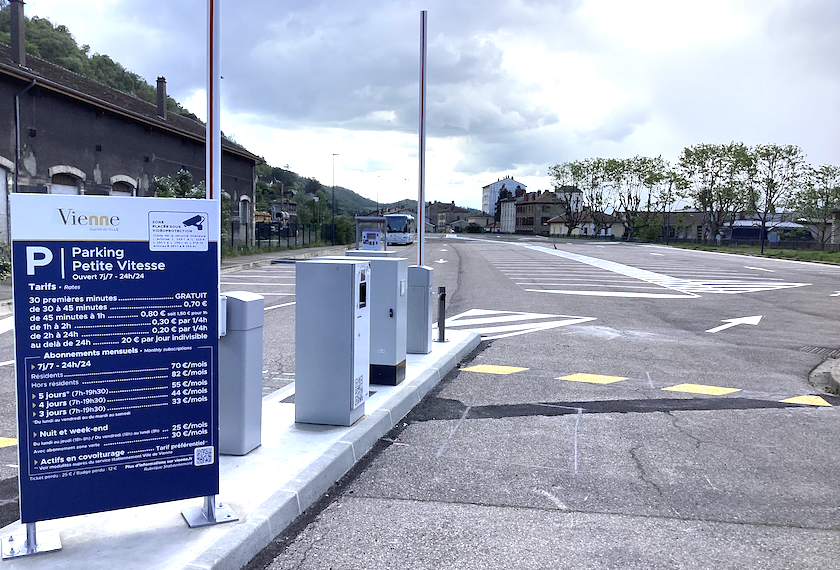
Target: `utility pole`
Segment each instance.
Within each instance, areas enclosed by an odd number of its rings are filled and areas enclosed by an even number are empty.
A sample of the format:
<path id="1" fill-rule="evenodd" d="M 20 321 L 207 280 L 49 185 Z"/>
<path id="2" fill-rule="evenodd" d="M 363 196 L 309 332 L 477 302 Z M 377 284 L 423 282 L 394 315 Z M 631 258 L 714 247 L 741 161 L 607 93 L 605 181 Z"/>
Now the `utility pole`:
<path id="1" fill-rule="evenodd" d="M 331 242 L 334 247 L 335 243 L 335 157 L 339 155 L 338 153 L 333 153 L 332 156 L 333 157 L 332 162 L 332 220 L 332 237 Z"/>

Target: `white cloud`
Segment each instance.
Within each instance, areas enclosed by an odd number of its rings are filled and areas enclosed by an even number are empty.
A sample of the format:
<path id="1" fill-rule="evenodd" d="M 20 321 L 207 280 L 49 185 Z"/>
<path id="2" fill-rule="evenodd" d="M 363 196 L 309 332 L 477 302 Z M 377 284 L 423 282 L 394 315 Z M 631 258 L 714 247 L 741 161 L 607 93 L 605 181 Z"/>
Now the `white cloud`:
<path id="1" fill-rule="evenodd" d="M 329 185 L 332 180 L 332 152 L 336 157 L 336 183 L 385 202 L 417 195 L 419 11 L 429 10 L 427 197 L 478 207 L 482 185 L 509 173 L 534 189 L 548 189 L 547 166 L 573 158 L 643 154 L 675 159 L 684 146 L 704 142 L 788 143 L 800 145 L 815 163 L 840 163 L 840 109 L 835 102 L 840 82 L 840 4 L 835 0 L 570 0 L 488 0 L 481 2 L 378 0 L 349 4 L 337 0 L 222 2 L 223 129 L 260 156 Z M 69 26 L 80 44 L 90 44 L 94 52 L 106 53 L 151 82 L 159 75 L 167 76 L 169 92 L 199 116 L 205 116 L 205 1 L 89 0 L 81 5 L 59 0 L 27 0 L 26 11 Z"/>

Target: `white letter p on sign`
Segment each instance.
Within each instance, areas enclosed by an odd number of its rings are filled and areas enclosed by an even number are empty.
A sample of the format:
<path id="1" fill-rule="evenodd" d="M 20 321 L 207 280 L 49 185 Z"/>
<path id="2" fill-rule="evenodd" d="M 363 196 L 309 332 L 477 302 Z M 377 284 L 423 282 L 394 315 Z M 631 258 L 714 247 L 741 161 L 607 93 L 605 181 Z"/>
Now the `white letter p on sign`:
<path id="1" fill-rule="evenodd" d="M 53 258 L 53 253 L 48 248 L 40 246 L 26 246 L 26 272 L 28 276 L 34 276 L 36 267 L 49 265 Z"/>

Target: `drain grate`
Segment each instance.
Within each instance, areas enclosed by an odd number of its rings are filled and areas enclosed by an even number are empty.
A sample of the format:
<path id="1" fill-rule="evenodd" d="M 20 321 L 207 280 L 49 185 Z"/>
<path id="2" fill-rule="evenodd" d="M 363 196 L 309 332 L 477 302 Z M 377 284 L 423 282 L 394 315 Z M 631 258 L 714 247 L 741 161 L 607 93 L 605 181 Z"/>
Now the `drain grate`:
<path id="1" fill-rule="evenodd" d="M 810 346 L 805 346 L 799 349 L 800 351 L 815 354 L 822 356 L 826 358 L 840 358 L 840 349 L 836 349 L 824 347 Z"/>

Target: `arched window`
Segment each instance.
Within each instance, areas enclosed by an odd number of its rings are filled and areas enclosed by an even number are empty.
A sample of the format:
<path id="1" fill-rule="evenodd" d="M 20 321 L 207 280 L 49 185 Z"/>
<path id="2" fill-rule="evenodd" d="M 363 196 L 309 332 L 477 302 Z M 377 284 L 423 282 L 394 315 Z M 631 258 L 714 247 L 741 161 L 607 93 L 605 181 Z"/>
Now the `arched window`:
<path id="1" fill-rule="evenodd" d="M 245 225 L 250 223 L 250 203 L 247 197 L 243 196 L 240 200 L 239 207 L 239 212 L 240 224 Z"/>
<path id="2" fill-rule="evenodd" d="M 112 185 L 111 194 L 117 196 L 134 196 L 134 188 L 128 184 L 124 182 L 118 182 Z"/>
<path id="3" fill-rule="evenodd" d="M 116 175 L 110 178 L 111 186 L 111 195 L 120 196 L 135 196 L 137 186 L 135 180 L 128 176 L 122 175 Z"/>
<path id="4" fill-rule="evenodd" d="M 74 167 L 66 165 L 58 165 L 49 168 L 49 174 L 51 183 L 49 192 L 53 194 L 84 194 L 84 181 L 86 177 L 85 173 Z"/>
<path id="5" fill-rule="evenodd" d="M 54 174 L 51 178 L 50 194 L 80 194 L 82 180 L 79 178 L 71 174 L 59 173 L 61 174 Z"/>

